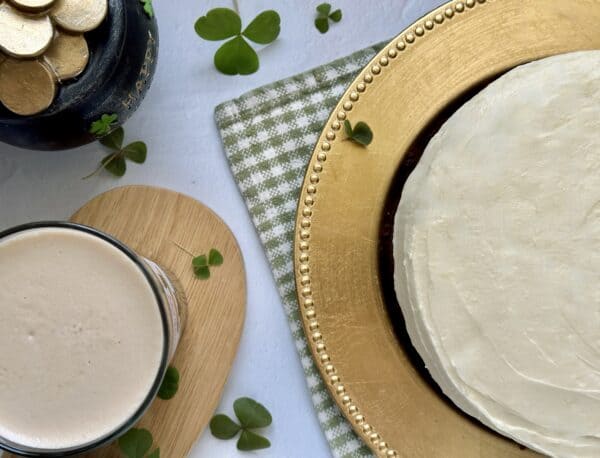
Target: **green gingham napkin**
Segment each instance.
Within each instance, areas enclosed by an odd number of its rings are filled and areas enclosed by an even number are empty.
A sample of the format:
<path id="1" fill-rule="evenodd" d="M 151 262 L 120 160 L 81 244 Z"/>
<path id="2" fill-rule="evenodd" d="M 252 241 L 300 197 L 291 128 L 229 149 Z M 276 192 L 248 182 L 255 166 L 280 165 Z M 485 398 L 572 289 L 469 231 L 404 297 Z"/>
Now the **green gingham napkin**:
<path id="1" fill-rule="evenodd" d="M 373 456 L 369 450 L 355 434 L 331 398 L 314 364 L 302 327 L 296 295 L 293 266 L 293 239 L 297 202 L 306 167 L 319 135 L 331 111 L 358 72 L 372 59 L 383 45 L 376 45 L 307 72 L 257 89 L 216 107 L 215 115 L 226 154 L 236 181 L 242 193 L 269 259 L 301 360 L 319 421 L 335 457 L 358 457 Z"/>

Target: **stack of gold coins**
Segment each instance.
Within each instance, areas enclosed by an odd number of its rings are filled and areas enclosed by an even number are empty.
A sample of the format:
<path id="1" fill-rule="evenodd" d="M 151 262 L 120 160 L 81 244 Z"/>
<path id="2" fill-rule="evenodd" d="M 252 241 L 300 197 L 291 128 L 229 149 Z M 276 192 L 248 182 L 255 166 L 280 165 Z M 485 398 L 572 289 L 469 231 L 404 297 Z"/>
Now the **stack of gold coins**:
<path id="1" fill-rule="evenodd" d="M 83 34 L 98 27 L 107 15 L 108 7 L 107 0 L 0 0 L 0 103 L 17 115 L 28 116 L 38 114 L 49 108 L 56 96 L 58 85 L 81 74 L 86 68 L 89 57 L 88 45 Z"/>

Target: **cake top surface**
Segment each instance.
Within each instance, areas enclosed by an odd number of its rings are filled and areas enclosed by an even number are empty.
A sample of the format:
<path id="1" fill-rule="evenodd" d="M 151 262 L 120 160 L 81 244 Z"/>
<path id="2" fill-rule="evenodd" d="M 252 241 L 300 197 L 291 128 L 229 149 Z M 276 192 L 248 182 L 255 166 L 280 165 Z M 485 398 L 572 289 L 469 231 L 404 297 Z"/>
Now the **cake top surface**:
<path id="1" fill-rule="evenodd" d="M 555 456 L 600 456 L 600 441 L 600 227 L 600 51 L 587 51 L 551 57 L 516 68 L 498 79 L 460 108 L 433 138 L 406 183 L 396 217 L 395 231 L 396 289 L 411 339 L 440 388 L 462 409 L 498 431 L 534 449 Z"/>

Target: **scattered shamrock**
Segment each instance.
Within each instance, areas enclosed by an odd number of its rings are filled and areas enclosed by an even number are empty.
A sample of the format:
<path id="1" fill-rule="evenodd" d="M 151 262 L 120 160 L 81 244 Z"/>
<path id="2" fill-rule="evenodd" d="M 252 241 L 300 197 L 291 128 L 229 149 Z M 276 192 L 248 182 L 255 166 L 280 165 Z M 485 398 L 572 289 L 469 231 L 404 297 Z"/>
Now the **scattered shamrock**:
<path id="1" fill-rule="evenodd" d="M 342 19 L 342 13 L 341 8 L 331 12 L 331 4 L 327 3 L 322 3 L 316 7 L 317 13 L 317 17 L 315 20 L 315 26 L 322 34 L 326 33 L 329 29 L 329 20 L 330 20 L 336 23 Z"/>
<path id="2" fill-rule="evenodd" d="M 153 438 L 151 433 L 145 429 L 132 428 L 120 438 L 118 440 L 118 445 L 123 455 L 127 458 L 160 458 L 160 449 L 156 448 L 152 453 L 148 454 L 153 444 Z"/>
<path id="3" fill-rule="evenodd" d="M 192 268 L 197 278 L 204 279 L 210 278 L 210 267 L 216 267 L 222 265 L 224 261 L 222 254 L 215 248 L 211 248 L 208 255 L 204 254 L 196 256 L 180 244 L 174 241 L 172 241 L 176 246 L 189 255 L 192 259 Z"/>
<path id="4" fill-rule="evenodd" d="M 158 392 L 158 397 L 164 400 L 168 400 L 174 397 L 177 392 L 179 387 L 179 383 L 180 375 L 178 371 L 175 367 L 169 366 L 165 374 L 165 376 L 161 385 Z"/>
<path id="5" fill-rule="evenodd" d="M 209 252 L 208 256 L 204 254 L 197 256 L 192 259 L 192 266 L 195 274 L 197 278 L 204 279 L 210 278 L 210 267 L 214 267 L 219 266 L 223 264 L 223 257 L 221 253 L 216 249 L 212 248 Z"/>
<path id="6" fill-rule="evenodd" d="M 123 147 L 124 131 L 122 127 L 119 127 L 108 134 L 99 138 L 99 142 L 113 151 L 102 159 L 98 168 L 84 179 L 88 178 L 97 174 L 103 169 L 118 177 L 124 176 L 127 167 L 126 163 L 126 159 L 141 164 L 145 162 L 147 154 L 147 147 L 145 143 L 141 141 L 137 141 L 129 144 Z"/>
<path id="7" fill-rule="evenodd" d="M 154 14 L 153 3 L 152 5 L 152 0 L 138 0 L 143 4 L 143 8 L 149 18 L 153 18 Z"/>
<path id="8" fill-rule="evenodd" d="M 210 426 L 211 433 L 217 438 L 224 440 L 232 439 L 241 431 L 240 437 L 237 442 L 237 449 L 244 451 L 249 451 L 267 448 L 271 445 L 268 439 L 251 430 L 268 427 L 272 422 L 272 417 L 268 410 L 261 404 L 247 397 L 243 397 L 236 400 L 233 405 L 235 414 L 239 422 L 239 424 L 226 415 L 222 414 L 217 414 L 211 419 Z"/>
<path id="9" fill-rule="evenodd" d="M 372 142 L 373 138 L 373 134 L 371 129 L 366 123 L 361 121 L 356 123 L 356 125 L 352 128 L 350 121 L 346 120 L 344 122 L 344 128 L 347 138 L 348 139 L 356 143 L 364 146 L 368 146 Z"/>
<path id="10" fill-rule="evenodd" d="M 92 123 L 89 132 L 97 137 L 101 137 L 108 134 L 116 122 L 118 118 L 117 114 L 103 114 L 100 119 L 97 120 Z"/>
<path id="11" fill-rule="evenodd" d="M 280 32 L 280 17 L 276 11 L 270 10 L 261 12 L 242 32 L 242 25 L 240 17 L 236 11 L 226 8 L 216 8 L 207 12 L 205 16 L 200 17 L 195 24 L 195 30 L 201 38 L 211 41 L 219 41 L 231 38 L 218 49 L 214 57 L 215 67 L 221 72 L 228 75 L 245 75 L 255 73 L 259 67 L 259 59 L 257 53 L 247 42 L 244 37 L 256 43 L 264 45 L 272 43 L 278 36 Z"/>

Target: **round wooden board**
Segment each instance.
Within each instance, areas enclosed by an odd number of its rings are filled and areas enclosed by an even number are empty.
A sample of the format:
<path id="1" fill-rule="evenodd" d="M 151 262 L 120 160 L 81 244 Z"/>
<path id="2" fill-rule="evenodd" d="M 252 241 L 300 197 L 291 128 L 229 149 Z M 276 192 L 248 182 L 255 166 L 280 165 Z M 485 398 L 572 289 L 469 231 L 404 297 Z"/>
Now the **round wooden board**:
<path id="1" fill-rule="evenodd" d="M 231 231 L 215 213 L 194 199 L 169 190 L 145 186 L 127 186 L 111 190 L 92 199 L 72 216 L 71 221 L 91 226 L 112 235 L 141 255 L 156 262 L 176 275 L 184 288 L 188 301 L 188 321 L 172 363 L 180 372 L 180 389 L 173 399 L 166 401 L 157 398 L 139 424 L 153 433 L 155 446 L 159 446 L 163 457 L 182 458 L 186 456 L 214 413 L 237 350 L 244 322 L 246 297 L 245 271 L 239 247 Z M 193 274 L 190 255 L 177 246 L 177 243 L 192 253 L 206 253 L 213 247 L 219 249 L 225 259 L 223 265 L 212 269 L 210 280 L 198 280 Z M 115 445 L 85 455 L 92 458 L 122 457 Z"/>
<path id="2" fill-rule="evenodd" d="M 320 137 L 308 167 L 299 202 L 295 240 L 295 274 L 302 319 L 314 359 L 333 397 L 355 430 L 378 455 L 388 457 L 450 457 L 523 458 L 537 455 L 490 431 L 462 413 L 436 389 L 408 341 L 400 312 L 386 268 L 386 254 L 389 250 L 391 222 L 405 180 L 437 127 L 462 103 L 493 78 L 522 63 L 560 53 L 589 49 L 600 49 L 600 0 L 454 0 L 426 15 L 391 41 L 355 79 L 335 108 Z M 366 122 L 373 130 L 374 140 L 366 149 L 344 139 L 343 120 Z"/>

